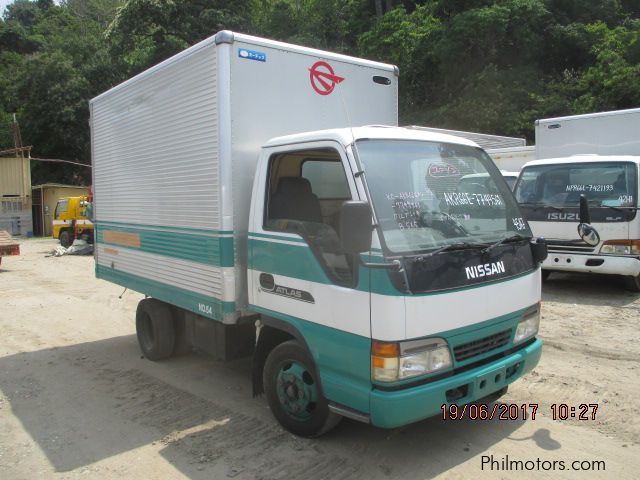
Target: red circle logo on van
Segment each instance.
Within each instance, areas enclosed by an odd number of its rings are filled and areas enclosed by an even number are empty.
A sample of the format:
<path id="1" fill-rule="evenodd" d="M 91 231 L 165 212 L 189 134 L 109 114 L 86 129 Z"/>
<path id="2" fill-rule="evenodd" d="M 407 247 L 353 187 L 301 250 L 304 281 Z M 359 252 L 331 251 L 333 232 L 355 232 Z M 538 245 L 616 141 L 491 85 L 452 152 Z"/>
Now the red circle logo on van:
<path id="1" fill-rule="evenodd" d="M 313 88 L 319 95 L 328 95 L 332 93 L 336 85 L 342 82 L 344 78 L 336 75 L 331 65 L 323 61 L 317 61 L 310 69 L 310 81 Z"/>

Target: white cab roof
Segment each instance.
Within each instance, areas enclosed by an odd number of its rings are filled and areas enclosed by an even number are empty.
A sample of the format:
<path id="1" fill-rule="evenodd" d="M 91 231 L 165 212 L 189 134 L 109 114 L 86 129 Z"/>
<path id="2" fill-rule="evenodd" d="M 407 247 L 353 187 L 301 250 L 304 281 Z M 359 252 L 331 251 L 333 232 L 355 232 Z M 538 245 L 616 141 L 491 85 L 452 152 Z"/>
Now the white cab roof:
<path id="1" fill-rule="evenodd" d="M 366 126 L 361 127 L 323 130 L 290 135 L 274 138 L 267 142 L 264 146 L 265 148 L 284 145 L 327 140 L 334 141 L 346 146 L 356 140 L 373 139 L 380 140 L 384 139 L 389 140 L 413 140 L 438 142 L 465 145 L 479 148 L 477 144 L 464 138 L 450 135 L 412 129 L 399 127 L 383 126 Z"/>
<path id="2" fill-rule="evenodd" d="M 528 162 L 522 167 L 525 168 L 532 166 L 566 164 L 585 163 L 606 162 L 629 162 L 637 164 L 640 164 L 640 156 L 628 156 L 620 155 L 604 156 L 592 154 L 582 154 L 580 155 L 575 155 L 567 157 L 538 160 Z"/>

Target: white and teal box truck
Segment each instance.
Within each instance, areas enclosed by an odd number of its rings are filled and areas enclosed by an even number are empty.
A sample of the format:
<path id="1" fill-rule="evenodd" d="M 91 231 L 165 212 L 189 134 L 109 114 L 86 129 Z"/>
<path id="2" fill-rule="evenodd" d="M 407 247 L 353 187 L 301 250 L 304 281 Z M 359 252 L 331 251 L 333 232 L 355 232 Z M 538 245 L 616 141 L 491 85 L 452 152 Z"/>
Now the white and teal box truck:
<path id="1" fill-rule="evenodd" d="M 354 125 L 397 124 L 397 68 L 388 65 L 223 31 L 91 100 L 96 236 L 96 276 L 146 294 L 136 312 L 137 336 L 145 357 L 156 361 L 194 347 L 224 359 L 253 354 L 253 393 L 264 393 L 275 416 L 284 427 L 299 435 L 318 436 L 344 416 L 384 427 L 400 426 L 440 413 L 443 405 L 469 402 L 505 392 L 506 386 L 536 366 L 542 346 L 536 336 L 539 322 L 540 268 L 546 245 L 533 241 L 512 194 L 487 154 L 470 140 L 404 128 Z M 458 186 L 461 177 L 486 172 L 494 181 Z"/>

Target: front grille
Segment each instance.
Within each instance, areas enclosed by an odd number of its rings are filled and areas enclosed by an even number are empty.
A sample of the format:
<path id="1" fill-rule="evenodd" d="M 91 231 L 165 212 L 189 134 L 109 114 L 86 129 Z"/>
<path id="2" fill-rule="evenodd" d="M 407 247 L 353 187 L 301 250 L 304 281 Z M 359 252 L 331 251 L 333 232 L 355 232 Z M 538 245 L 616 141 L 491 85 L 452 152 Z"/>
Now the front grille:
<path id="1" fill-rule="evenodd" d="M 589 245 L 584 242 L 580 241 L 565 241 L 559 240 L 547 239 L 546 241 L 549 252 L 568 253 L 590 253 L 594 251 L 595 247 Z"/>
<path id="2" fill-rule="evenodd" d="M 454 347 L 453 351 L 456 361 L 460 362 L 481 354 L 497 349 L 507 344 L 511 336 L 512 329 L 510 329 L 487 337 Z"/>

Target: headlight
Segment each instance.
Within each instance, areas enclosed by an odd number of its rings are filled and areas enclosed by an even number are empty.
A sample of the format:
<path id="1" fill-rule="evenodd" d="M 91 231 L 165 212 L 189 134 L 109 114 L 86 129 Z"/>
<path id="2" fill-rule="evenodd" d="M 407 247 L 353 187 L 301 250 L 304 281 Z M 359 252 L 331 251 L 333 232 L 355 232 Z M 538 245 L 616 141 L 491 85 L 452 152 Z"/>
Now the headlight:
<path id="1" fill-rule="evenodd" d="M 528 339 L 536 335 L 539 329 L 540 317 L 540 305 L 539 303 L 531 307 L 524 313 L 523 318 L 518 324 L 513 343 L 516 344 Z"/>
<path id="2" fill-rule="evenodd" d="M 448 346 L 445 340 L 438 338 L 403 342 L 385 342 L 373 341 L 371 357 L 372 365 L 372 378 L 377 381 L 384 382 L 392 382 L 431 373 L 451 367 L 452 362 Z"/>
<path id="3" fill-rule="evenodd" d="M 605 254 L 630 255 L 636 255 L 640 254 L 640 240 L 606 240 L 600 250 L 600 253 Z"/>

